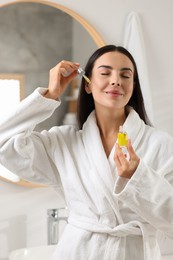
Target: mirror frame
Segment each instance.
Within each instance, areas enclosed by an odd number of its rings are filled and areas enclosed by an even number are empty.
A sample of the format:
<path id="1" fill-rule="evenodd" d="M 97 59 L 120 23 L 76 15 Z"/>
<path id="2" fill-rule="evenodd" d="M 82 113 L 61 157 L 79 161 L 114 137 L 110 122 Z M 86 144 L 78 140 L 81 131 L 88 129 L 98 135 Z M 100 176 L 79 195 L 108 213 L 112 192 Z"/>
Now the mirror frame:
<path id="1" fill-rule="evenodd" d="M 50 6 L 60 10 L 68 14 L 80 23 L 88 32 L 92 38 L 95 42 L 98 47 L 101 47 L 105 45 L 105 41 L 103 39 L 100 35 L 89 22 L 84 19 L 84 18 L 74 11 L 64 6 L 53 2 L 38 0 L 15 0 L 17 1 L 7 2 L 9 3 L 0 4 L 0 8 L 10 5 L 18 3 L 37 3 Z"/>
<path id="2" fill-rule="evenodd" d="M 102 37 L 100 35 L 89 22 L 84 19 L 84 18 L 74 11 L 64 6 L 53 2 L 38 0 L 18 0 L 10 2 L 1 4 L 0 3 L 0 8 L 10 5 L 20 3 L 37 3 L 53 7 L 62 11 L 68 14 L 81 24 L 84 27 L 98 47 L 98 48 L 103 46 L 106 44 Z M 42 185 L 29 182 L 21 179 L 19 182 L 15 182 L 9 181 L 6 179 L 2 177 L 0 177 L 0 179 L 4 180 L 11 183 L 23 186 L 31 187 L 32 188 L 47 187 L 46 185 Z"/>

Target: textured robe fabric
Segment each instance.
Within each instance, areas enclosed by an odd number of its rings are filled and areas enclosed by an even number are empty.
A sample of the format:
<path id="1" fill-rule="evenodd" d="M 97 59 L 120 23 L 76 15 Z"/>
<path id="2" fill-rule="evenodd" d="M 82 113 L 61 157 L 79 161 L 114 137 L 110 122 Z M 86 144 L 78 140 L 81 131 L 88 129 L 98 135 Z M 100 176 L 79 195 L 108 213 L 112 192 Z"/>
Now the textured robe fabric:
<path id="1" fill-rule="evenodd" d="M 60 105 L 60 101 L 46 99 L 41 95 L 46 90 L 39 88 L 22 102 L 19 107 L 5 122 L 1 122 L 0 133 L 0 163 L 24 179 L 37 183 L 41 183 L 51 186 L 58 191 L 62 188 L 69 211 L 69 220 L 55 251 L 53 260 L 162 260 L 156 237 L 157 229 L 172 237 L 173 237 L 173 138 L 167 134 L 146 125 L 131 107 L 124 125 L 136 153 L 141 159 L 139 165 L 131 179 L 119 178 L 117 172 L 113 158 L 115 147 L 113 147 L 108 159 L 104 150 L 97 125 L 94 111 L 90 114 L 81 131 L 72 126 L 63 126 L 53 127 L 49 131 L 35 132 L 34 129 L 37 124 L 51 116 L 55 109 Z"/>

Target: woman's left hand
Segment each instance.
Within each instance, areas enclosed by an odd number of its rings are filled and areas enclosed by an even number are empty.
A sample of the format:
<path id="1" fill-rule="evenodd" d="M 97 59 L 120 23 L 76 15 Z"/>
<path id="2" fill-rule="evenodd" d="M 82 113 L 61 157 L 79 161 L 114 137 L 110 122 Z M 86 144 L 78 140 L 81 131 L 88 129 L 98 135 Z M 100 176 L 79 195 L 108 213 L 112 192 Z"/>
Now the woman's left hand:
<path id="1" fill-rule="evenodd" d="M 140 160 L 140 159 L 136 154 L 131 144 L 131 142 L 129 139 L 128 143 L 127 148 L 129 155 L 129 160 L 126 159 L 126 155 L 124 154 L 123 153 L 120 146 L 117 143 L 114 156 L 114 160 L 117 168 L 118 175 L 121 177 L 128 178 L 130 179 L 136 170 L 139 164 Z"/>

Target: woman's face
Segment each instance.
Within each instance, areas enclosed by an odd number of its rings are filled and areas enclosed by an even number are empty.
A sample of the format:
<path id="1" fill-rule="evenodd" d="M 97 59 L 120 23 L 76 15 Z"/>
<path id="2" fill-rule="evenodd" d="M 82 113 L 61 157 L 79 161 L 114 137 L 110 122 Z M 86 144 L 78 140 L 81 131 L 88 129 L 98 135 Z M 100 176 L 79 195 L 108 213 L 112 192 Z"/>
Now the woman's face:
<path id="1" fill-rule="evenodd" d="M 87 87 L 86 85 L 86 90 L 88 93 L 92 93 L 95 105 L 95 108 L 99 107 L 103 107 L 121 109 L 125 107 L 132 95 L 133 90 L 134 76 L 134 67 L 130 59 L 125 55 L 121 53 L 117 52 L 109 52 L 104 54 L 96 60 L 92 72 L 91 82 Z"/>

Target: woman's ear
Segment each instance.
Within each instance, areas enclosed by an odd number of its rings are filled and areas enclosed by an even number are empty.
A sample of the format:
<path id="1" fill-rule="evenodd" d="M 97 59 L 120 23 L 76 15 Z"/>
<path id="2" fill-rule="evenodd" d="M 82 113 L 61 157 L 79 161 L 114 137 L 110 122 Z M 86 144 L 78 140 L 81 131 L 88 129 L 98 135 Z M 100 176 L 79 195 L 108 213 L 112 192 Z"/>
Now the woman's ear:
<path id="1" fill-rule="evenodd" d="M 85 87 L 85 91 L 88 93 L 86 94 L 91 94 L 92 91 L 91 90 L 90 84 L 86 84 Z"/>

